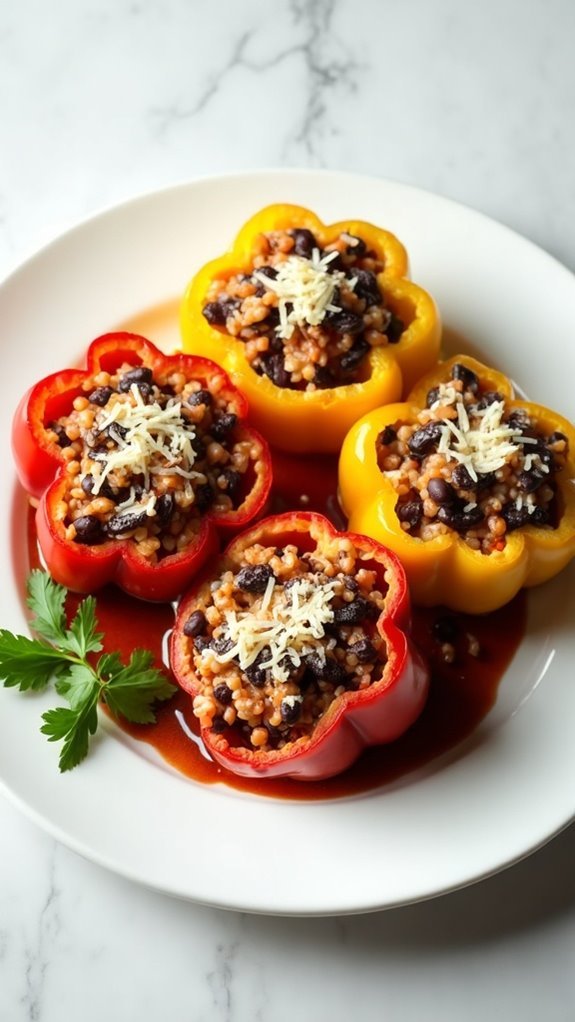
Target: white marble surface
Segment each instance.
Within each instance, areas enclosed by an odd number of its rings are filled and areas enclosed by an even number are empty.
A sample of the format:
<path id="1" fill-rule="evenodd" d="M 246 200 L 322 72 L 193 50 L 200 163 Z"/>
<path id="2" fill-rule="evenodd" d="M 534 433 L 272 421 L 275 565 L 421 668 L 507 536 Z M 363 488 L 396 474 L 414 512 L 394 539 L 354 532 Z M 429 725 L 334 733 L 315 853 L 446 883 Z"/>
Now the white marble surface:
<path id="1" fill-rule="evenodd" d="M 264 166 L 321 166 L 366 172 L 406 181 L 463 201 L 519 230 L 575 269 L 575 218 L 573 105 L 575 98 L 575 8 L 570 0 L 414 0 L 354 3 L 350 0 L 222 0 L 217 4 L 201 0 L 22 0 L 0 5 L 0 274 L 78 219 L 135 194 L 203 174 Z M 87 863 L 39 831 L 0 796 L 0 1019 L 4 1022 L 93 1022 L 102 1018 L 195 1020 L 340 1022 L 358 1009 L 366 1020 L 469 1019 L 571 1020 L 575 1014 L 575 829 L 568 830 L 526 861 L 474 887 L 427 903 L 370 916 L 341 919 L 285 920 L 219 912 L 153 894 Z"/>

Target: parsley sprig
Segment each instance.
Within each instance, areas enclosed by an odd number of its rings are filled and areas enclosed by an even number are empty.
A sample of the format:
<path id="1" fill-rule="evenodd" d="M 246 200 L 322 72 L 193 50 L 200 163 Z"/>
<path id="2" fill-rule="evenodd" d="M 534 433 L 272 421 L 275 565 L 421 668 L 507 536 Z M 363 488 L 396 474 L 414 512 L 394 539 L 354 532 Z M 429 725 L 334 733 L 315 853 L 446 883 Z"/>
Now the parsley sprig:
<path id="1" fill-rule="evenodd" d="M 103 635 L 97 629 L 95 597 L 89 596 L 81 601 L 74 617 L 68 626 L 65 609 L 66 589 L 53 581 L 46 572 L 35 568 L 30 574 L 27 585 L 27 603 L 33 615 L 31 625 L 37 639 L 0 629 L 0 678 L 6 687 L 17 687 L 20 691 L 43 690 L 53 680 L 57 691 L 70 705 L 49 710 L 42 715 L 44 723 L 40 730 L 52 741 L 63 741 L 58 765 L 62 772 L 72 769 L 87 756 L 90 738 L 96 731 L 98 724 L 97 706 L 99 702 L 105 703 L 113 715 L 137 723 L 155 722 L 154 703 L 169 699 L 176 690 L 161 671 L 153 667 L 153 655 L 145 649 L 134 649 L 126 666 L 117 652 L 102 654 L 94 664 L 87 656 L 101 652 Z"/>

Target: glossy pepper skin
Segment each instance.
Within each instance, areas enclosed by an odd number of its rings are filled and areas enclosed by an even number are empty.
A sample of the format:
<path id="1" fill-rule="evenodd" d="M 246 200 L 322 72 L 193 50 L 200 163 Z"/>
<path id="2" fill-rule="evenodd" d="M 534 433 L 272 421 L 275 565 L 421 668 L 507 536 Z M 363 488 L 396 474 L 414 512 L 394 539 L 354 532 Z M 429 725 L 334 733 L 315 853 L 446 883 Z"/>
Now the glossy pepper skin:
<path id="1" fill-rule="evenodd" d="M 340 501 L 352 529 L 366 533 L 393 549 L 404 564 L 414 602 L 423 606 L 443 605 L 468 613 L 482 613 L 494 610 L 511 600 L 523 586 L 532 586 L 545 582 L 559 572 L 575 555 L 575 428 L 555 412 L 526 401 L 513 400 L 512 383 L 503 375 L 467 356 L 459 355 L 441 364 L 417 383 L 405 403 L 391 404 L 368 414 L 351 429 L 343 444 L 339 465 L 339 485 Z M 570 451 L 567 466 L 556 477 L 560 518 L 557 528 L 525 526 L 507 535 L 504 549 L 486 554 L 473 550 L 454 532 L 426 541 L 411 536 L 403 530 L 395 512 L 397 493 L 378 468 L 376 457 L 376 439 L 384 427 L 398 422 L 414 423 L 420 410 L 425 407 L 428 390 L 450 379 L 452 366 L 458 362 L 473 370 L 488 390 L 499 391 L 511 408 L 523 408 L 534 418 L 545 436 L 559 430 L 568 438 Z"/>
<path id="2" fill-rule="evenodd" d="M 394 741 L 416 720 L 423 708 L 428 693 L 429 675 L 427 666 L 409 637 L 410 605 L 405 573 L 396 556 L 378 543 L 363 536 L 337 532 L 325 517 L 311 512 L 293 512 L 267 518 L 231 542 L 217 567 L 202 584 L 196 586 L 182 598 L 171 640 L 171 666 L 177 681 L 193 697 L 198 692 L 198 681 L 189 654 L 191 640 L 185 637 L 183 627 L 191 612 L 202 603 L 202 592 L 226 569 L 236 570 L 243 562 L 243 552 L 254 544 L 282 546 L 292 542 L 305 551 L 335 537 L 350 538 L 359 550 L 369 555 L 366 565 L 377 572 L 379 589 L 387 591 L 385 608 L 376 622 L 376 628 L 386 641 L 387 661 L 380 679 L 363 691 L 347 691 L 332 702 L 311 735 L 281 749 L 255 752 L 248 748 L 232 746 L 224 735 L 202 728 L 202 738 L 211 756 L 222 766 L 235 774 L 260 778 L 291 777 L 309 782 L 339 774 L 353 763 L 365 747 Z"/>
<path id="3" fill-rule="evenodd" d="M 36 517 L 38 541 L 49 572 L 56 581 L 75 591 L 92 592 L 111 581 L 132 595 L 151 601 L 169 601 L 178 596 L 209 557 L 220 549 L 220 531 L 239 530 L 259 514 L 266 501 L 271 484 L 271 463 L 267 443 L 245 423 L 247 402 L 220 368 L 208 360 L 187 355 L 165 355 L 148 340 L 135 334 L 121 332 L 104 335 L 91 343 L 87 353 L 87 369 L 64 369 L 38 382 L 21 400 L 13 420 L 12 443 L 17 472 L 24 488 L 39 501 Z M 203 516 L 195 541 L 187 548 L 153 564 L 139 554 L 132 540 L 110 540 L 93 547 L 66 540 L 62 499 L 66 489 L 65 462 L 61 448 L 48 438 L 47 425 L 71 409 L 74 398 L 85 394 L 81 383 L 101 370 L 112 372 L 125 362 L 133 366 L 144 365 L 154 372 L 177 371 L 206 385 L 220 376 L 221 390 L 240 420 L 236 435 L 254 442 L 259 453 L 250 471 L 250 488 L 238 509 L 219 516 L 208 512 Z"/>
<path id="4" fill-rule="evenodd" d="M 431 296 L 407 279 L 408 263 L 406 250 L 394 235 L 363 221 L 351 220 L 325 225 L 311 211 L 295 205 L 279 204 L 267 207 L 255 215 L 242 227 L 230 251 L 205 265 L 188 285 L 181 308 L 181 331 L 185 350 L 211 358 L 223 366 L 248 398 L 251 418 L 271 444 L 287 451 L 317 453 L 338 451 L 347 431 L 355 421 L 369 410 L 389 401 L 398 400 L 438 358 L 441 331 L 438 313 Z M 343 231 L 361 237 L 385 264 L 385 270 L 377 277 L 387 305 L 407 325 L 400 341 L 372 349 L 366 357 L 368 365 L 364 379 L 338 387 L 310 392 L 278 387 L 266 376 L 259 376 L 245 359 L 243 342 L 209 325 L 202 313 L 210 284 L 215 279 L 225 279 L 251 270 L 254 243 L 259 234 L 302 227 L 311 230 L 322 247 L 336 240 Z"/>

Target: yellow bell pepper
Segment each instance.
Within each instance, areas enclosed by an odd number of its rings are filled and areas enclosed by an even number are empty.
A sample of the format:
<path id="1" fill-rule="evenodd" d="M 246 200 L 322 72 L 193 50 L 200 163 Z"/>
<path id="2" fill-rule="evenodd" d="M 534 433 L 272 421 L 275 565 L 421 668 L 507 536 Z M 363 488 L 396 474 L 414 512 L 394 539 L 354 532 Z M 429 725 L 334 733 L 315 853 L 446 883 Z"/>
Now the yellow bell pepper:
<path id="1" fill-rule="evenodd" d="M 391 548 L 400 558 L 406 570 L 414 602 L 426 606 L 443 604 L 453 609 L 471 613 L 484 613 L 498 608 L 513 598 L 521 587 L 543 583 L 559 572 L 575 555 L 575 429 L 567 420 L 540 405 L 513 399 L 513 387 L 505 376 L 467 356 L 457 356 L 439 365 L 416 385 L 405 403 L 394 403 L 370 412 L 353 426 L 343 444 L 339 465 L 340 502 L 349 519 L 349 529 L 366 535 Z M 473 371 L 481 381 L 480 393 L 496 391 L 505 399 L 505 409 L 524 409 L 541 435 L 548 437 L 558 430 L 568 441 L 567 463 L 555 478 L 558 519 L 555 527 L 527 524 L 506 533 L 500 548 L 487 553 L 471 548 L 459 534 L 453 530 L 426 540 L 413 536 L 403 529 L 396 512 L 398 495 L 391 482 L 377 466 L 376 440 L 384 428 L 417 422 L 420 411 L 426 407 L 428 391 L 450 380 L 452 367 L 458 363 Z"/>
<path id="2" fill-rule="evenodd" d="M 311 211 L 295 205 L 279 204 L 267 207 L 254 216 L 242 227 L 230 251 L 205 265 L 188 285 L 181 308 L 181 328 L 184 351 L 205 356 L 221 364 L 248 399 L 251 421 L 273 445 L 291 452 L 337 452 L 350 426 L 370 409 L 399 398 L 437 359 L 440 341 L 440 321 L 434 302 L 427 293 L 406 279 L 408 260 L 406 250 L 394 235 L 363 221 L 351 220 L 326 226 Z M 376 278 L 387 308 L 403 321 L 404 329 L 399 341 L 372 348 L 366 355 L 359 379 L 330 389 L 300 390 L 277 386 L 267 375 L 258 375 L 246 357 L 244 343 L 208 322 L 203 314 L 210 286 L 214 280 L 227 280 L 237 274 L 253 272 L 254 247 L 262 234 L 303 228 L 311 231 L 322 249 L 339 238 L 342 232 L 361 238 L 385 268 Z"/>

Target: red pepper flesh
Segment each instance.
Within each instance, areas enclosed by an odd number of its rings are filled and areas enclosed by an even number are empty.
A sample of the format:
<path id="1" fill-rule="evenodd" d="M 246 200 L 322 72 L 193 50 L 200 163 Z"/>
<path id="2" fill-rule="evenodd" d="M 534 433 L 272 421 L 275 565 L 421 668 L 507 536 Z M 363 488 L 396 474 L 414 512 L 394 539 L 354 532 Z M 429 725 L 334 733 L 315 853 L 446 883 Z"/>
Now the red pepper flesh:
<path id="1" fill-rule="evenodd" d="M 138 335 L 120 332 L 98 337 L 87 350 L 87 369 L 66 369 L 39 381 L 22 399 L 13 419 L 12 444 L 18 475 L 23 486 L 39 503 L 36 516 L 38 540 L 47 568 L 54 579 L 74 591 L 92 592 L 109 582 L 114 582 L 130 594 L 148 600 L 165 602 L 178 597 L 208 558 L 220 549 L 220 531 L 237 531 L 258 515 L 264 506 L 271 486 L 271 460 L 268 446 L 258 433 L 246 424 L 247 401 L 220 368 L 208 359 L 181 354 L 165 355 L 148 340 Z M 95 546 L 80 544 L 66 538 L 62 510 L 67 483 L 62 449 L 50 438 L 49 424 L 70 411 L 75 397 L 86 394 L 81 385 L 102 370 L 112 373 L 124 363 L 149 367 L 153 373 L 177 372 L 206 386 L 217 379 L 217 386 L 238 419 L 235 436 L 240 440 L 250 440 L 258 452 L 249 469 L 249 489 L 239 507 L 224 514 L 208 511 L 202 515 L 197 533 L 190 545 L 179 552 L 165 556 L 155 564 L 139 553 L 132 539 L 112 539 Z"/>
<path id="2" fill-rule="evenodd" d="M 379 543 L 360 535 L 337 532 L 326 518 L 313 512 L 289 512 L 265 519 L 234 539 L 224 552 L 221 561 L 202 577 L 181 600 L 171 641 L 171 664 L 177 683 L 193 697 L 199 693 L 201 686 L 190 655 L 190 640 L 184 633 L 185 623 L 202 602 L 202 592 L 208 593 L 211 581 L 224 571 L 244 564 L 243 553 L 255 544 L 281 548 L 293 542 L 300 551 L 307 551 L 338 539 L 349 539 L 364 558 L 361 562 L 377 572 L 378 586 L 385 595 L 385 606 L 376 623 L 376 629 L 384 640 L 387 659 L 380 677 L 365 689 L 347 690 L 333 700 L 309 736 L 278 749 L 256 750 L 235 744 L 211 728 L 201 728 L 201 737 L 210 755 L 224 768 L 238 775 L 261 778 L 288 777 L 309 781 L 322 779 L 341 773 L 355 761 L 365 747 L 394 741 L 419 717 L 426 699 L 429 685 L 429 669 L 409 636 L 410 606 L 405 573 L 397 557 Z"/>

